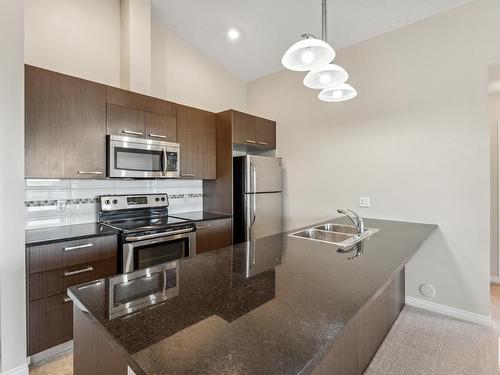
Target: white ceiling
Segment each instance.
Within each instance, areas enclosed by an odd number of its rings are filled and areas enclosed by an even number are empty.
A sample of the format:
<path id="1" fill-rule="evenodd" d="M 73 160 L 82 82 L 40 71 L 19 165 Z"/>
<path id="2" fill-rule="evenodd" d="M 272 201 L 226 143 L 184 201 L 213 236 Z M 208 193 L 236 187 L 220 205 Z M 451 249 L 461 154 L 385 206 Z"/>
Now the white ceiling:
<path id="1" fill-rule="evenodd" d="M 281 58 L 286 49 L 305 32 L 321 37 L 321 0 L 152 0 L 154 17 L 245 81 L 250 81 L 283 69 L 281 65 Z M 328 42 L 337 50 L 464 4 L 472 0 L 328 0 Z M 236 26 L 241 32 L 241 38 L 236 42 L 229 41 L 226 36 L 227 29 L 231 26 Z"/>

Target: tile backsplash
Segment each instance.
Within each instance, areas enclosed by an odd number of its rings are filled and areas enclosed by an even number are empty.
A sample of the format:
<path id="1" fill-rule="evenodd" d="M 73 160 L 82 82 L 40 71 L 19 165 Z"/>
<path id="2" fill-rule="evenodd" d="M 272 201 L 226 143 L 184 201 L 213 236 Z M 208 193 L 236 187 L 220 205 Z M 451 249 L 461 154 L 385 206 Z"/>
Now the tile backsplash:
<path id="1" fill-rule="evenodd" d="M 96 222 L 99 209 L 97 197 L 101 195 L 122 194 L 142 194 L 167 193 L 169 197 L 169 214 L 202 210 L 202 202 L 203 192 L 201 180 L 92 180 L 70 179 L 25 179 L 25 229 L 31 229 L 76 224 Z"/>

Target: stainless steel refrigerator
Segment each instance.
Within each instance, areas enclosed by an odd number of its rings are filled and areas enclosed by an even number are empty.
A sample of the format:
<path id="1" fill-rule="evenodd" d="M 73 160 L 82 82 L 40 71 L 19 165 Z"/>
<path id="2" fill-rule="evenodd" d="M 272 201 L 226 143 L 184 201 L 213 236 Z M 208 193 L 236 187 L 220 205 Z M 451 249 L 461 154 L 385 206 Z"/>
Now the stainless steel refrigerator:
<path id="1" fill-rule="evenodd" d="M 233 186 L 234 218 L 233 239 L 235 243 L 253 240 L 282 232 L 283 225 L 282 212 L 282 162 L 280 158 L 247 155 L 233 158 Z"/>

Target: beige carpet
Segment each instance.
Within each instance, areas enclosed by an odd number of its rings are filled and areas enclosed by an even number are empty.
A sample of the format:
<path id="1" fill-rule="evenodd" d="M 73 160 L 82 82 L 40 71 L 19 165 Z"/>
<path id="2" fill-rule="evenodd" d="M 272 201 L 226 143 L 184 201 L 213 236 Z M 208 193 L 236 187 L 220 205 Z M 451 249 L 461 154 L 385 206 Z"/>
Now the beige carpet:
<path id="1" fill-rule="evenodd" d="M 406 306 L 400 315 L 366 371 L 365 375 L 484 375 L 500 374 L 498 367 L 498 340 L 499 334 L 497 329 L 485 327 L 451 318 L 412 307 Z"/>
<path id="2" fill-rule="evenodd" d="M 364 375 L 491 375 L 495 374 L 500 375 L 498 368 L 498 328 L 489 328 L 432 313 L 412 307 L 406 306 L 400 315 Z M 72 375 L 72 357 L 71 352 L 30 368 L 30 375 Z M 492 317 L 495 321 L 496 327 L 500 327 L 500 285 L 492 285 L 491 292 L 492 303 L 491 307 Z"/>

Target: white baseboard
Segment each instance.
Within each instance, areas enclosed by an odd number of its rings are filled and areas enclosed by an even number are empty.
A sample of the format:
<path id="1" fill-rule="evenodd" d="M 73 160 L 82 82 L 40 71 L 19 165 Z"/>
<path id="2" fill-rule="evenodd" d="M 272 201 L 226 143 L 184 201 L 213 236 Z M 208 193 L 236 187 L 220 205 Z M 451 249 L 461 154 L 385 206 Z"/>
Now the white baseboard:
<path id="1" fill-rule="evenodd" d="M 498 276 L 492 276 L 491 275 L 490 280 L 491 283 L 500 284 L 500 277 Z"/>
<path id="2" fill-rule="evenodd" d="M 437 313 L 466 321 L 490 327 L 494 326 L 492 319 L 488 316 L 483 315 L 447 306 L 417 298 L 408 296 L 406 296 L 405 301 L 406 304 L 412 306 L 420 308 Z"/>
<path id="3" fill-rule="evenodd" d="M 29 375 L 29 370 L 27 362 L 26 364 L 21 365 L 13 369 L 8 370 L 1 373 L 1 375 Z"/>

